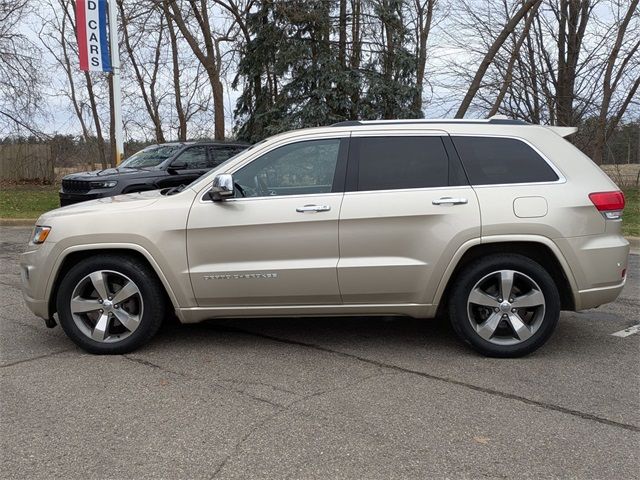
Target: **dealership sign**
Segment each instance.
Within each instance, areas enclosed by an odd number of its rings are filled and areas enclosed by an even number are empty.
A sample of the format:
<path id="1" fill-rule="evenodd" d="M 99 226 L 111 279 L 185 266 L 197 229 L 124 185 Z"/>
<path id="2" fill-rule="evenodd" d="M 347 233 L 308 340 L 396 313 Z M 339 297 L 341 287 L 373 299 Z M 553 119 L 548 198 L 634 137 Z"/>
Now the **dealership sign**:
<path id="1" fill-rule="evenodd" d="M 109 39 L 107 31 L 108 17 L 108 6 L 106 0 L 76 0 L 77 39 L 79 52 L 80 69 L 86 71 L 93 71 L 112 72 L 112 67 L 109 49 Z"/>

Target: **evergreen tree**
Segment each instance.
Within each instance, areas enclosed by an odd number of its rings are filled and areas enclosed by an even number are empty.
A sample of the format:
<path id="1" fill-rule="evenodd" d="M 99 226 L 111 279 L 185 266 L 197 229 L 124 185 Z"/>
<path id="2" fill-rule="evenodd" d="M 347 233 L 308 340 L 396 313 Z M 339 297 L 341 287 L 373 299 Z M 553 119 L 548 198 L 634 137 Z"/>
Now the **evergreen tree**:
<path id="1" fill-rule="evenodd" d="M 376 50 L 372 54 L 366 68 L 365 75 L 367 90 L 361 111 L 362 118 L 371 119 L 420 118 L 424 115 L 421 111 L 414 111 L 413 100 L 417 92 L 416 81 L 417 64 L 415 57 L 407 48 L 409 32 L 403 21 L 403 11 L 405 0 L 372 0 L 374 13 L 380 23 L 380 35 Z"/>
<path id="2" fill-rule="evenodd" d="M 413 112 L 412 105 L 416 92 L 416 60 L 408 49 L 408 31 L 403 22 L 402 13 L 406 0 L 367 0 L 379 22 L 373 34 L 378 41 L 362 63 L 365 67 L 351 68 L 354 63 L 360 64 L 361 50 L 346 46 L 346 24 L 348 15 L 345 0 L 258 0 L 256 8 L 246 22 L 252 38 L 241 48 L 242 56 L 234 87 L 242 80 L 243 88 L 236 107 L 237 134 L 240 139 L 254 142 L 273 134 L 292 129 L 326 125 L 346 119 L 405 118 L 422 116 L 422 112 Z M 350 22 L 361 22 L 362 18 L 355 19 L 352 11 Z M 346 61 L 348 53 L 352 55 L 351 62 Z M 358 55 L 358 62 L 353 62 L 353 55 Z"/>

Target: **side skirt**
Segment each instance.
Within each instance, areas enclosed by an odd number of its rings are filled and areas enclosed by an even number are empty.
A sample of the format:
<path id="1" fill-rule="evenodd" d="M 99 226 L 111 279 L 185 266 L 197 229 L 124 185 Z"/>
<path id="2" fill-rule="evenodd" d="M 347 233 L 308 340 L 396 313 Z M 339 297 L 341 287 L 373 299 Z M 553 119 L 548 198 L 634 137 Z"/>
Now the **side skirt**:
<path id="1" fill-rule="evenodd" d="M 197 323 L 208 319 L 219 318 L 239 318 L 272 317 L 284 316 L 295 317 L 334 316 L 408 316 L 416 318 L 434 318 L 438 305 L 420 304 L 342 304 L 337 305 L 253 306 L 209 307 L 197 307 L 176 309 L 176 313 L 182 323 Z"/>

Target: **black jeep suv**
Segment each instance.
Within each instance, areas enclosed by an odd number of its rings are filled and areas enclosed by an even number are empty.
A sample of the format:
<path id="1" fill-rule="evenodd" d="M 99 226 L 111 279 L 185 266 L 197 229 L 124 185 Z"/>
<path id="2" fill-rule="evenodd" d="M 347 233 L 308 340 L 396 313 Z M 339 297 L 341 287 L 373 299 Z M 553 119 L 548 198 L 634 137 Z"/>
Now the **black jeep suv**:
<path id="1" fill-rule="evenodd" d="M 128 193 L 165 188 L 188 184 L 229 158 L 246 149 L 248 145 L 233 143 L 220 143 L 186 142 L 184 143 L 168 143 L 149 146 L 129 157 L 116 168 L 87 172 L 76 173 L 64 176 L 59 194 L 61 206 L 98 198 Z"/>

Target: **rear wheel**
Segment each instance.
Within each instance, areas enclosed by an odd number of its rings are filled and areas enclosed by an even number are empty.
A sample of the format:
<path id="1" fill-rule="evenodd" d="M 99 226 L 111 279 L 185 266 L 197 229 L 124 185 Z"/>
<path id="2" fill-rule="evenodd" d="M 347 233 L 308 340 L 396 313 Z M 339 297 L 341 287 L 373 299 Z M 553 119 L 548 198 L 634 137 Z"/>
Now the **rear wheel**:
<path id="1" fill-rule="evenodd" d="M 165 316 L 165 303 L 162 287 L 154 272 L 144 263 L 134 258 L 106 255 L 100 257 L 85 259 L 70 269 L 61 281 L 57 299 L 57 309 L 61 325 L 67 335 L 80 347 L 92 353 L 105 354 L 120 354 L 129 352 L 149 341 L 159 328 Z"/>
<path id="2" fill-rule="evenodd" d="M 450 319 L 454 329 L 460 338 L 484 355 L 498 357 L 518 357 L 532 352 L 544 344 L 553 332 L 558 321 L 560 312 L 560 298 L 554 281 L 542 266 L 528 258 L 520 255 L 496 255 L 484 258 L 469 265 L 459 274 L 453 288 L 449 303 Z"/>

